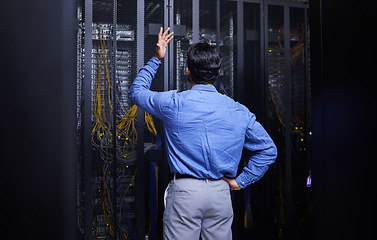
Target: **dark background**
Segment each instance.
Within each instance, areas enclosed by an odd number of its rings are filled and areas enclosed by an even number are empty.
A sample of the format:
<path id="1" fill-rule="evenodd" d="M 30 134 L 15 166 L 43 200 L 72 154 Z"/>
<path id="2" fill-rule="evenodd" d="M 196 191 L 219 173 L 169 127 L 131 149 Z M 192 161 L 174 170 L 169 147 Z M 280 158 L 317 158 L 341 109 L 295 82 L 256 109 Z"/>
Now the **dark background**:
<path id="1" fill-rule="evenodd" d="M 376 126 L 373 120 L 373 114 L 376 107 L 375 93 L 376 89 L 375 84 L 376 48 L 369 46 L 375 37 L 370 29 L 373 24 L 373 5 L 371 1 L 320 1 L 316 0 L 310 2 L 311 21 L 311 62 L 312 84 L 313 177 L 313 239 L 363 239 L 374 235 L 376 207 L 376 193 L 374 183 L 376 164 L 375 142 Z"/>
<path id="2" fill-rule="evenodd" d="M 4 223 L 1 227 L 3 235 L 10 239 L 74 239 L 73 234 L 76 226 L 75 205 L 76 184 L 75 179 L 76 173 L 75 169 L 76 157 L 75 149 L 76 75 L 76 24 L 75 20 L 76 8 L 75 1 L 60 0 L 52 1 L 43 0 L 29 1 L 3 1 L 0 8 L 1 30 L 1 134 L 2 138 L 1 151 L 1 213 Z"/>

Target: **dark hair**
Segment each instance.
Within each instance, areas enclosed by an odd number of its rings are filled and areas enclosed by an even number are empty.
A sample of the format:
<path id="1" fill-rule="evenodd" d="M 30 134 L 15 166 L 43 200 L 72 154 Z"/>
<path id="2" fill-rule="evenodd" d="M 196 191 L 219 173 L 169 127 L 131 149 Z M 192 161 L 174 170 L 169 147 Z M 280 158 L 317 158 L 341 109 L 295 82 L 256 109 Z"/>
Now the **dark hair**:
<path id="1" fill-rule="evenodd" d="M 216 80 L 217 76 L 218 76 L 222 61 L 220 54 L 214 46 L 212 46 L 205 42 L 200 42 L 190 46 L 187 53 L 187 64 L 191 74 L 192 80 L 193 81 L 199 84 L 213 84 Z"/>

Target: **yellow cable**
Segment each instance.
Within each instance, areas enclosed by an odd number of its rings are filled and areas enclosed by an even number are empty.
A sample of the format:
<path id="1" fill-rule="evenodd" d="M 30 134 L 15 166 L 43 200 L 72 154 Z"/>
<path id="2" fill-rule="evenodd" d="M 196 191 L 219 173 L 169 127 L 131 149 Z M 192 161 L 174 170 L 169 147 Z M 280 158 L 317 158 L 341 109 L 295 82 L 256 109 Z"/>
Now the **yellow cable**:
<path id="1" fill-rule="evenodd" d="M 111 144 L 112 140 L 112 131 L 110 131 L 110 127 L 112 124 L 108 122 L 107 117 L 112 115 L 114 111 L 111 99 L 112 96 L 111 92 L 112 88 L 110 75 L 108 58 L 106 52 L 108 51 L 105 40 L 103 36 L 103 30 L 99 27 L 99 32 L 100 46 L 97 50 L 96 60 L 95 79 L 93 97 L 93 110 L 94 122 L 91 134 L 94 149 L 99 147 L 99 146 Z M 137 143 L 137 132 L 136 128 L 137 114 L 137 106 L 134 105 L 126 111 L 118 96 L 115 95 L 117 102 L 122 110 L 122 116 L 116 115 L 116 117 L 120 119 L 116 122 L 116 131 L 117 137 L 121 137 L 124 141 L 118 141 L 125 157 L 129 152 L 133 152 Z M 111 236 L 114 236 L 115 231 L 112 221 L 112 214 L 115 210 L 110 197 L 110 192 L 108 189 L 107 177 L 112 173 L 106 170 L 104 165 L 102 182 L 103 180 L 103 191 L 102 195 L 103 199 L 102 205 L 103 219 Z M 150 114 L 145 113 L 145 125 L 148 130 L 154 136 L 158 135 L 154 124 L 153 118 Z M 128 192 L 131 185 L 129 185 L 124 193 L 120 207 L 120 217 L 122 212 L 122 205 L 127 192 Z M 125 228 L 121 228 L 124 238 L 128 239 L 128 233 Z M 136 175 L 137 169 L 136 169 L 130 183 L 132 184 Z M 96 233 L 98 235 L 103 235 L 97 226 Z"/>
<path id="2" fill-rule="evenodd" d="M 121 216 L 122 211 L 122 207 L 125 196 L 129 189 L 131 187 L 137 172 L 137 169 L 136 169 L 134 174 L 130 182 L 130 183 L 127 187 L 125 191 L 121 200 L 120 207 L 119 218 L 119 222 L 121 222 L 121 220 L 122 214 Z"/>

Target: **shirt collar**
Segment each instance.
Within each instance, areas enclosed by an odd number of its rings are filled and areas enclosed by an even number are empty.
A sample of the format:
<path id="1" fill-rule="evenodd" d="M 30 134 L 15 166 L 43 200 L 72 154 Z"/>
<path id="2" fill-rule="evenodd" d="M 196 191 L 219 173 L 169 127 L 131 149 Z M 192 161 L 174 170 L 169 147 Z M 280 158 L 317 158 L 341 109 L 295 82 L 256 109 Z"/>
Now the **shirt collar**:
<path id="1" fill-rule="evenodd" d="M 212 92 L 217 92 L 216 88 L 212 85 L 198 84 L 194 85 L 191 89 L 192 90 L 207 91 Z"/>

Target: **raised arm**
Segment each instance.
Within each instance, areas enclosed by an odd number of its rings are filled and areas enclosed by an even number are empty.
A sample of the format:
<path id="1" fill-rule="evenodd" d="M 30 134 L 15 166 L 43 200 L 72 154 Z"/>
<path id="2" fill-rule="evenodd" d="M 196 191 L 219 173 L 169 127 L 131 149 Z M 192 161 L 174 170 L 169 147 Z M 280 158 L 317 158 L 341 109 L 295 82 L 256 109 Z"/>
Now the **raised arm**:
<path id="1" fill-rule="evenodd" d="M 168 95 L 166 92 L 159 93 L 150 90 L 150 86 L 161 63 L 161 62 L 165 56 L 167 47 L 169 43 L 173 38 L 173 33 L 168 34 L 170 28 L 167 28 L 164 32 L 162 27 L 158 35 L 158 40 L 156 45 L 156 49 L 155 56 L 151 58 L 145 66 L 140 70 L 138 74 L 134 80 L 132 85 L 128 93 L 129 98 L 137 105 L 147 112 L 157 117 L 161 118 L 162 106 Z"/>

